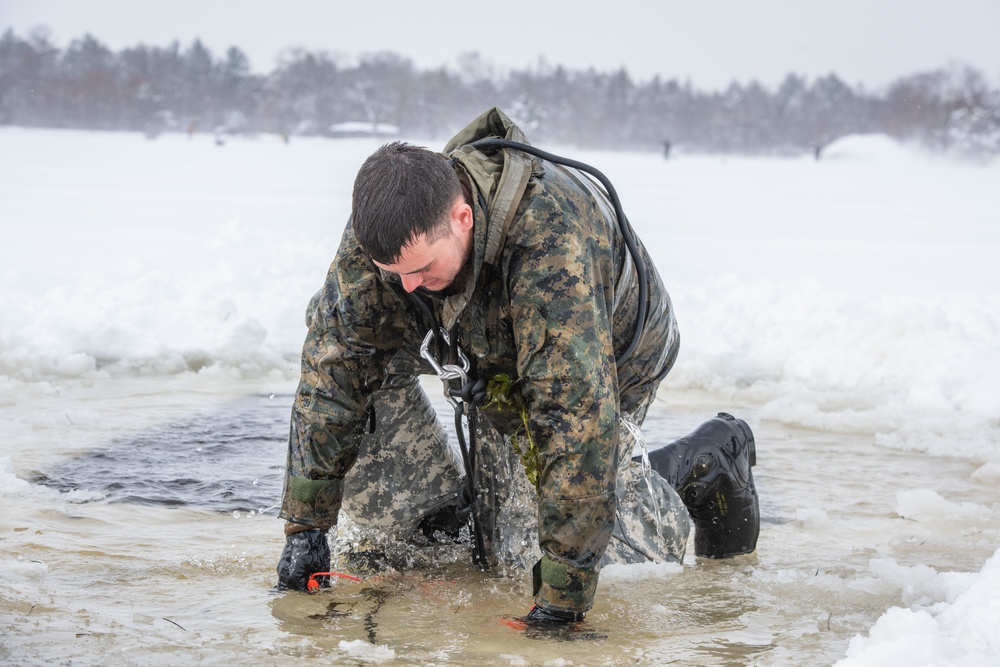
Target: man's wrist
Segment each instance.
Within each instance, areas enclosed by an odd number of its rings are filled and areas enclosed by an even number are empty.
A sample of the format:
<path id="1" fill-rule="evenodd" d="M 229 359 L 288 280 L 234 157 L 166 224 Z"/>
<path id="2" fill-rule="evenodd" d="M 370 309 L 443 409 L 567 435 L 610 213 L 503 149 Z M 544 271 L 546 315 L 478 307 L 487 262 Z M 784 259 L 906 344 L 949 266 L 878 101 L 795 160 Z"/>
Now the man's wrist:
<path id="1" fill-rule="evenodd" d="M 596 569 L 572 567 L 544 556 L 532 568 L 533 594 L 535 605 L 545 609 L 557 609 L 575 613 L 583 613 L 591 608 L 596 592 L 599 574 Z"/>
<path id="2" fill-rule="evenodd" d="M 284 527 L 284 533 L 286 537 L 297 533 L 309 530 L 327 530 L 311 525 L 290 521 L 286 521 Z"/>

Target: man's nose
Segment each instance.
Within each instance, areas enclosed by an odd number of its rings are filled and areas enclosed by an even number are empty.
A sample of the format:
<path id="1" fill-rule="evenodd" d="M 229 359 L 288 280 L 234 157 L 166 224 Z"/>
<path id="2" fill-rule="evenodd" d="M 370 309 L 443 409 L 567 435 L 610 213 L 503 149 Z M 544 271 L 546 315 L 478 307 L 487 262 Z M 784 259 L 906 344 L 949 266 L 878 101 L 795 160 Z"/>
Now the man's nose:
<path id="1" fill-rule="evenodd" d="M 402 285 L 405 291 L 411 292 L 418 288 L 422 284 L 423 280 L 420 274 L 408 274 L 400 275 Z"/>

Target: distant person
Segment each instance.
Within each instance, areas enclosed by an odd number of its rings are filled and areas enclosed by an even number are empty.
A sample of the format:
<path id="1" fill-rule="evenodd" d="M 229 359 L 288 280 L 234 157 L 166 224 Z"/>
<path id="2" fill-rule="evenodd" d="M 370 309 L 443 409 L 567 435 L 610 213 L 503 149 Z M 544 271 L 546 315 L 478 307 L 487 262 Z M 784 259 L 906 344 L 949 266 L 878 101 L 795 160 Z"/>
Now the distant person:
<path id="1" fill-rule="evenodd" d="M 287 467 L 280 515 L 285 521 L 286 543 L 278 564 L 279 588 L 305 590 L 312 576 L 331 567 L 327 532 L 336 525 L 342 506 L 357 524 L 375 526 L 415 542 L 453 538 L 470 526 L 477 565 L 491 567 L 497 564 L 497 510 L 506 490 L 499 486 L 504 455 L 520 450 L 516 473 L 532 487 L 537 507 L 528 525 L 536 527 L 540 557 L 532 569 L 533 608 L 521 619 L 526 626 L 547 630 L 576 626 L 594 603 L 602 563 L 681 560 L 693 518 L 697 555 L 723 558 L 755 550 L 760 514 L 751 471 L 755 456 L 754 438 L 746 422 L 721 413 L 688 436 L 649 454 L 654 472 L 646 478 L 619 421 L 625 415 L 641 424 L 661 382 L 678 357 L 679 337 L 671 301 L 649 256 L 604 189 L 579 170 L 562 165 L 555 156 L 535 156 L 520 129 L 497 109 L 490 109 L 453 138 L 441 154 L 398 141 L 381 147 L 364 162 L 354 183 L 352 214 L 324 285 L 309 304 L 300 382 L 292 411 Z M 452 449 L 417 378 L 418 374 L 446 375 L 445 367 L 469 369 L 451 380 L 451 396 L 470 419 L 470 443 L 461 438 L 462 457 Z M 498 138 L 516 142 L 503 148 L 474 142 Z"/>
<path id="2" fill-rule="evenodd" d="M 662 142 L 663 146 L 663 155 L 665 159 L 669 159 L 672 146 L 670 139 L 666 139 Z"/>
<path id="3" fill-rule="evenodd" d="M 822 154 L 824 148 L 824 144 L 820 142 L 817 142 L 813 145 L 812 150 L 813 154 L 816 161 L 821 160 Z"/>

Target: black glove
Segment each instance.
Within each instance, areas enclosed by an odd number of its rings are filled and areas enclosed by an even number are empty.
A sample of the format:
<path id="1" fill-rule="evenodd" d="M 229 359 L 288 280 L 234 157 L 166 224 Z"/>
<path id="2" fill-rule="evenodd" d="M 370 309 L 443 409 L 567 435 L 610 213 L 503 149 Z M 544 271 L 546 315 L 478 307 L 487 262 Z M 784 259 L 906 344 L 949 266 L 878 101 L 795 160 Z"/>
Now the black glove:
<path id="1" fill-rule="evenodd" d="M 277 570 L 279 580 L 277 590 L 292 590 L 307 591 L 308 581 L 311 575 L 318 572 L 326 572 L 330 571 L 331 553 L 325 530 L 313 529 L 297 532 L 287 536 L 286 543 L 278 563 Z M 316 577 L 322 587 L 329 587 L 329 577 Z"/>
<path id="2" fill-rule="evenodd" d="M 576 612 L 561 610 L 546 609 L 535 605 L 525 617 L 501 621 L 506 625 L 524 633 L 524 637 L 539 639 L 563 641 L 582 641 L 607 639 L 607 634 L 588 628 L 582 623 L 587 615 L 583 612 Z"/>
<path id="3" fill-rule="evenodd" d="M 535 605 L 523 619 L 524 623 L 529 627 L 540 629 L 553 629 L 566 626 L 572 623 L 577 623 L 583 621 L 585 617 L 585 613 L 560 610 L 546 609 Z"/>

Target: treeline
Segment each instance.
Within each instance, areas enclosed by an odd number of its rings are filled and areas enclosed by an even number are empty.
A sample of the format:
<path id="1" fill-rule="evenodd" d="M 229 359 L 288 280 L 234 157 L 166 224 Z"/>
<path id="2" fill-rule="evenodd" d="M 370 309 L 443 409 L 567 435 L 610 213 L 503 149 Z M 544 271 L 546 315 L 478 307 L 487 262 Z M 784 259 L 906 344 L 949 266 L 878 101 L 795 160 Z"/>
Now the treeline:
<path id="1" fill-rule="evenodd" d="M 625 69 L 614 72 L 576 71 L 542 62 L 530 70 L 500 71 L 474 53 L 459 56 L 457 67 L 419 71 L 407 57 L 385 52 L 363 56 L 354 62 L 329 54 L 290 49 L 270 74 L 253 74 L 245 53 L 233 46 L 219 57 L 198 40 L 183 48 L 176 42 L 166 47 L 140 45 L 114 52 L 88 34 L 59 50 L 42 28 L 22 38 L 9 29 L 0 38 L 0 124 L 43 127 L 143 131 L 152 136 L 162 131 L 209 131 L 221 133 L 275 133 L 287 136 L 327 134 L 335 124 L 351 121 L 395 125 L 403 136 L 445 138 L 489 106 L 500 106 L 521 123 L 534 142 L 609 149 L 660 150 L 668 140 L 674 147 L 694 152 L 789 153 L 813 150 L 849 133 L 882 132 L 899 139 L 916 140 L 936 149 L 977 156 L 1000 155 L 1000 91 L 980 72 L 970 68 L 951 68 L 902 78 L 877 93 L 850 86 L 833 74 L 811 81 L 792 73 L 774 90 L 756 83 L 733 83 L 725 91 L 705 92 L 677 80 L 633 81 Z"/>

